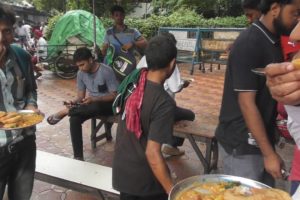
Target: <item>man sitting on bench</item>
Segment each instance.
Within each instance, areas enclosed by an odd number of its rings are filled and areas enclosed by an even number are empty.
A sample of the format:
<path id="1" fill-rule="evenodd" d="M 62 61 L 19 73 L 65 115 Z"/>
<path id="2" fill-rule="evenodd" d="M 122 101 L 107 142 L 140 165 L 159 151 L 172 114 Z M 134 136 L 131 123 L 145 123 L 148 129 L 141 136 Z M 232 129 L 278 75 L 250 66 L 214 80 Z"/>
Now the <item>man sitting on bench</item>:
<path id="1" fill-rule="evenodd" d="M 75 159 L 83 160 L 83 152 L 82 129 L 82 123 L 87 120 L 98 115 L 112 115 L 112 103 L 116 95 L 118 84 L 113 71 L 111 68 L 103 64 L 97 63 L 93 58 L 91 51 L 88 48 L 84 47 L 76 50 L 73 56 L 73 60 L 79 68 L 79 71 L 77 75 L 77 98 L 71 101 L 65 102 L 66 108 L 48 117 L 47 120 L 50 125 L 54 125 L 66 116 L 70 115 L 70 130 L 73 149 Z M 86 96 L 86 91 L 88 92 L 88 96 Z"/>

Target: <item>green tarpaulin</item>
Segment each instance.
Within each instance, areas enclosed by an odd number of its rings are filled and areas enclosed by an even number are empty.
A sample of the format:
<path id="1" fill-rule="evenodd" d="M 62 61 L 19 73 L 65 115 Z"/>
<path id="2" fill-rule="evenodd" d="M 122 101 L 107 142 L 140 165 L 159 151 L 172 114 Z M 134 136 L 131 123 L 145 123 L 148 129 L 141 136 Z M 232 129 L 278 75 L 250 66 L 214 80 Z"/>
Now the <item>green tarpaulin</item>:
<path id="1" fill-rule="evenodd" d="M 68 39 L 72 37 L 76 37 L 78 39 L 82 42 L 89 46 L 92 46 L 94 41 L 94 33 L 93 18 L 93 14 L 83 10 L 73 10 L 69 11 L 65 14 L 58 20 L 50 39 L 48 43 L 48 58 L 56 57 L 60 51 L 63 51 L 67 45 L 69 45 Z M 100 48 L 103 44 L 105 33 L 105 29 L 99 18 L 96 17 L 96 43 Z"/>

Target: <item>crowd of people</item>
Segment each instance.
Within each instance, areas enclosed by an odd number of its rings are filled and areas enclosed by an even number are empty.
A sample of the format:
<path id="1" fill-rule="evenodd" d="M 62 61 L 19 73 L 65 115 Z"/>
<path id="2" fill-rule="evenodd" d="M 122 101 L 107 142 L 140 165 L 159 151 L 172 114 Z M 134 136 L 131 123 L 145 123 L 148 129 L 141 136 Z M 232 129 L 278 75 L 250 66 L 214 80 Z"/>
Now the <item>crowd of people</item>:
<path id="1" fill-rule="evenodd" d="M 193 111 L 178 106 L 174 99 L 174 94 L 189 86 L 190 82 L 182 79 L 176 62 L 177 52 L 175 37 L 169 33 L 162 33 L 147 41 L 138 30 L 127 26 L 124 22 L 125 12 L 121 6 L 115 6 L 110 10 L 114 25 L 107 30 L 101 53 L 105 56 L 104 64 L 95 60 L 91 50 L 85 47 L 77 48 L 72 59 L 79 69 L 77 76 L 77 99 L 64 102 L 66 107 L 48 117 L 47 122 L 51 125 L 55 125 L 68 115 L 70 119 L 70 134 L 75 159 L 84 160 L 82 133 L 82 122 L 99 115 L 113 115 L 114 110 L 118 115 L 118 124 L 113 162 L 113 187 L 120 192 L 120 200 L 166 200 L 174 184 L 163 154 L 179 156 L 185 153 L 180 148 L 184 140 L 173 136 L 173 126 L 176 121 L 185 120 L 193 121 L 195 117 Z M 300 112 L 300 73 L 290 61 L 299 57 L 299 48 L 296 44 L 300 39 L 300 17 L 299 12 L 300 4 L 299 0 L 243 0 L 243 8 L 250 25 L 239 36 L 231 46 L 226 70 L 223 95 L 218 125 L 215 132 L 219 145 L 219 152 L 221 156 L 223 173 L 252 179 L 274 187 L 276 179 L 282 178 L 285 165 L 275 149 L 277 106 L 278 102 L 285 104 L 288 116 L 288 128 L 296 143 L 292 171 L 290 178 L 292 182 L 291 195 L 297 190 L 300 182 L 299 150 Z M 26 108 L 41 113 L 37 106 L 37 86 L 35 82 L 31 57 L 24 49 L 12 44 L 14 40 L 13 27 L 16 21 L 13 13 L 7 9 L 0 8 L 0 109 L 4 111 L 14 111 Z M 35 139 L 35 127 L 12 131 L 0 131 L 0 198 L 4 193 L 7 184 L 9 199 L 21 200 L 30 198 L 34 178 L 36 148 Z M 108 55 L 110 45 L 130 53 L 143 48 L 145 55 L 137 61 L 136 68 L 122 80 L 117 79 L 116 71 L 111 66 L 114 58 Z M 17 32 L 24 48 L 29 49 L 27 42 L 27 25 L 22 25 Z M 43 33 L 35 29 L 34 34 L 37 44 L 44 45 Z M 259 76 L 252 71 L 258 67 L 265 67 L 265 76 Z M 38 58 L 47 57 L 43 49 L 37 49 Z M 118 70 L 125 71 L 124 65 Z"/>
<path id="2" fill-rule="evenodd" d="M 15 41 L 24 49 L 29 52 L 32 56 L 33 69 L 35 74 L 35 79 L 39 78 L 42 74 L 42 72 L 41 74 L 42 68 L 36 64 L 40 62 L 40 61 L 45 60 L 47 56 L 47 42 L 44 36 L 47 30 L 47 26 L 43 21 L 40 26 L 37 26 L 33 27 L 27 23 L 23 21 L 18 21 L 17 25 L 14 29 L 15 37 Z"/>

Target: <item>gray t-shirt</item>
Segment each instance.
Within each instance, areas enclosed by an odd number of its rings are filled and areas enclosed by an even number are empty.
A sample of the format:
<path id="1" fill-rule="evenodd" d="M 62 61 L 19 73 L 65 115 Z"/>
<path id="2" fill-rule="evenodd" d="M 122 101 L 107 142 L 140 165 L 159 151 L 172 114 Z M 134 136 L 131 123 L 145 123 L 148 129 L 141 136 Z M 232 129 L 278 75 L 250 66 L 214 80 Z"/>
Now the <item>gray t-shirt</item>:
<path id="1" fill-rule="evenodd" d="M 86 90 L 88 92 L 89 96 L 95 97 L 104 96 L 111 92 L 113 92 L 117 91 L 118 83 L 114 74 L 113 70 L 109 67 L 103 64 L 100 64 L 100 66 L 96 72 L 91 74 L 85 72 L 79 71 L 77 75 L 77 89 L 81 91 L 85 91 Z"/>

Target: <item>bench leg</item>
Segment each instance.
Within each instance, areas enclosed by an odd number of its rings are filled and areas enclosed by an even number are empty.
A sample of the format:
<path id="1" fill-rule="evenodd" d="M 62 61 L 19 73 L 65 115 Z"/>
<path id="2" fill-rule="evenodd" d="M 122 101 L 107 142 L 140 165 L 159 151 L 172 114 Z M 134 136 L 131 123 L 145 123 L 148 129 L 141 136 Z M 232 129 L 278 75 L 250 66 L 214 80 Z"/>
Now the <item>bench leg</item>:
<path id="1" fill-rule="evenodd" d="M 211 146 L 212 144 L 211 150 L 212 148 L 213 157 L 212 155 L 211 165 L 211 169 L 216 170 L 218 166 L 218 157 L 219 159 L 218 152 L 219 152 L 218 149 L 218 143 L 215 137 L 214 139 L 213 137 L 212 141 Z"/>
<path id="2" fill-rule="evenodd" d="M 206 139 L 206 161 L 208 162 L 209 172 L 212 170 L 216 170 L 217 169 L 218 159 L 218 147 L 217 140 L 214 138 L 210 139 Z"/>
<path id="3" fill-rule="evenodd" d="M 105 200 L 105 197 L 102 192 L 103 191 L 97 190 L 97 195 L 101 197 L 101 200 Z"/>
<path id="4" fill-rule="evenodd" d="M 100 121 L 97 125 L 97 120 L 96 118 L 92 118 L 91 121 L 91 134 L 90 138 L 91 142 L 91 148 L 94 149 L 96 148 L 96 143 L 101 140 L 105 138 L 106 138 L 107 141 L 111 141 L 112 139 L 111 129 L 113 125 L 113 123 L 108 122 L 105 120 L 100 120 Z M 97 135 L 98 132 L 103 125 L 104 125 L 105 132 Z"/>
<path id="5" fill-rule="evenodd" d="M 199 148 L 194 138 L 191 134 L 188 134 L 187 137 L 189 140 L 196 154 L 203 166 L 204 170 L 204 174 L 207 174 L 211 172 L 212 171 L 210 170 L 217 169 L 218 159 L 218 146 L 217 141 L 215 138 L 209 139 L 210 138 L 205 138 L 206 149 L 205 156 L 205 158 L 203 154 Z"/>
<path id="6" fill-rule="evenodd" d="M 199 70 L 203 72 L 201 73 L 205 73 L 205 63 L 203 62 L 202 61 L 199 65 Z"/>
<path id="7" fill-rule="evenodd" d="M 212 151 L 211 153 L 212 147 L 212 140 L 210 139 L 206 139 L 206 145 L 205 160 L 207 161 L 208 167 L 208 171 L 210 171 L 211 161 L 211 157 Z"/>
<path id="8" fill-rule="evenodd" d="M 112 141 L 112 138 L 111 129 L 113 125 L 113 123 L 110 123 L 108 122 L 104 124 L 105 128 L 106 140 L 108 141 Z"/>
<path id="9" fill-rule="evenodd" d="M 97 137 L 97 133 L 101 127 L 102 127 L 104 123 L 101 120 L 97 126 L 97 120 L 96 118 L 92 118 L 91 121 L 91 138 L 90 136 L 91 144 L 91 148 L 94 149 L 96 148 L 96 142 L 98 141 Z"/>
<path id="10" fill-rule="evenodd" d="M 187 138 L 188 138 L 196 154 L 203 166 L 204 170 L 204 174 L 206 174 L 210 172 L 210 167 L 208 162 L 205 157 L 204 157 L 195 140 L 191 134 L 187 134 Z"/>
<path id="11" fill-rule="evenodd" d="M 91 148 L 94 149 L 96 148 L 96 130 L 95 132 L 96 126 L 96 120 L 97 119 L 93 118 L 91 120 L 91 134 L 90 138 L 91 142 Z"/>

